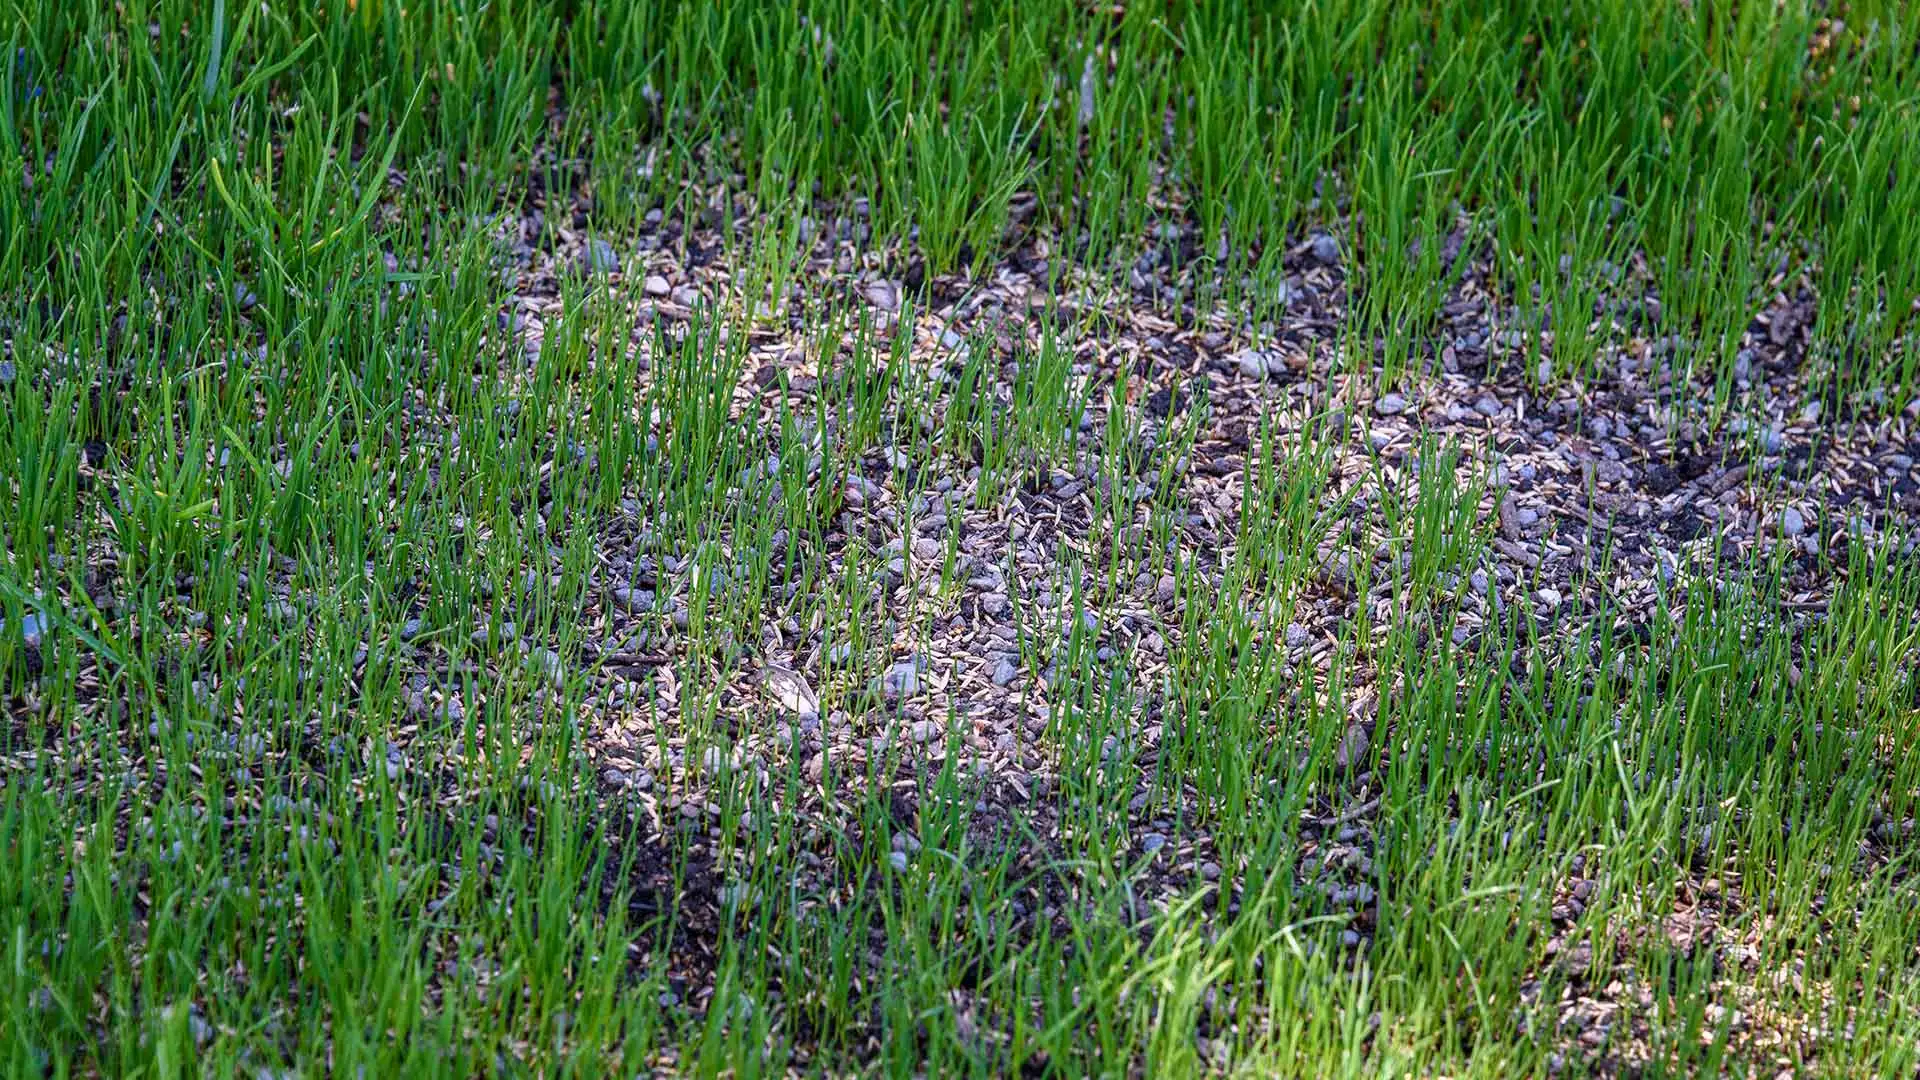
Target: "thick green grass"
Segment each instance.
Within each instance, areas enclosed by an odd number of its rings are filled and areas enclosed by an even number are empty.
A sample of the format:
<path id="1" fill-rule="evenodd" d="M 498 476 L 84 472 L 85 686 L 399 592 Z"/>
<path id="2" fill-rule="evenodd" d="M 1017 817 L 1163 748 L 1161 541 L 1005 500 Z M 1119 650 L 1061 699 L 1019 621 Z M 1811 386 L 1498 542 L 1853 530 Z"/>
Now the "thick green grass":
<path id="1" fill-rule="evenodd" d="M 1259 337 L 1274 315 L 1289 250 L 1330 230 L 1348 286 L 1334 364 L 1382 384 L 1418 377 L 1439 305 L 1464 268 L 1442 254 L 1455 233 L 1497 269 L 1497 328 L 1524 335 L 1528 379 L 1591 379 L 1627 332 L 1565 313 L 1649 296 L 1705 397 L 1730 407 L 1739 338 L 1775 293 L 1809 287 L 1817 300 L 1809 385 L 1872 416 L 1896 415 L 1917 389 L 1914 302 L 1920 287 L 1920 7 L 1891 4 L 1488 4 L 662 3 L 127 3 L 0 5 L 1 618 L 0 1063 L 16 1075 L 400 1075 L 846 1072 L 957 1074 L 1535 1075 L 1649 1054 L 1648 1072 L 1912 1076 L 1920 1061 L 1913 844 L 1919 573 L 1898 542 L 1850 545 L 1823 568 L 1841 583 L 1817 616 L 1784 597 L 1780 564 L 1676 574 L 1655 612 L 1586 611 L 1577 626 L 1520 616 L 1455 644 L 1463 577 L 1489 562 L 1490 469 L 1435 443 L 1414 481 L 1379 475 L 1362 538 L 1329 476 L 1340 433 L 1324 413 L 1260 417 L 1231 532 L 1208 559 L 1185 544 L 1187 466 L 1207 405 L 1152 424 L 1125 379 L 1074 354 L 1093 328 L 1057 324 L 1002 363 L 975 349 L 940 383 L 906 340 L 819 293 L 812 241 L 842 221 L 862 259 L 983 282 L 1012 247 L 1045 239 L 1060 288 L 1120 283 L 1150 247 L 1180 270 L 1155 303 Z M 927 608 L 893 610 L 885 541 L 836 547 L 851 471 L 895 453 L 897 506 L 947 495 L 922 477 L 968 472 L 973 509 L 1002 507 L 1061 468 L 1091 482 L 1095 513 L 1042 580 L 1006 566 L 1025 678 L 1050 670 L 1042 736 L 1060 780 L 1028 816 L 983 823 L 962 754 L 900 772 L 897 745 L 858 761 L 740 754 L 729 687 L 774 634 L 849 644 L 819 711 L 881 717 L 889 645 L 926 638 L 978 572 L 957 550 L 905 567 Z M 733 285 L 682 328 L 651 324 L 597 275 L 568 275 L 536 358 L 501 327 L 526 267 L 511 240 L 537 206 L 535 249 L 604 237 L 628 260 L 655 220 L 718 229 Z M 642 613 L 667 670 L 620 703 L 598 681 L 605 535 L 640 531 L 683 601 Z M 604 798 L 586 749 L 597 726 L 636 713 L 683 739 L 651 802 Z M 1329 548 L 1352 553 L 1360 597 L 1318 674 L 1276 648 Z M 1162 662 L 1104 659 L 1081 618 L 1166 575 Z M 819 387 L 740 415 L 753 329 L 811 343 Z M 1624 1010 L 1591 1061 L 1556 1024 L 1560 994 L 1592 989 L 1557 958 L 1584 949 Z M 1150 818 L 1210 845 L 1190 886 L 1159 911 L 1141 833 Z M 1687 948 L 1664 929 L 1713 880 L 1719 945 Z M 1367 701 L 1382 737 L 1349 762 L 1347 719 Z M 1564 926 L 1551 916 L 1576 878 L 1586 914 Z"/>
<path id="2" fill-rule="evenodd" d="M 527 188 L 592 191 L 592 228 L 626 236 L 649 210 L 711 210 L 752 237 L 748 293 L 782 301 L 813 200 L 868 199 L 863 234 L 884 247 L 911 233 L 934 271 L 982 267 L 1001 251 L 1017 194 L 1038 198 L 1021 226 L 1050 228 L 1064 253 L 1118 270 L 1131 262 L 1153 221 L 1191 221 L 1201 298 L 1255 313 L 1273 298 L 1286 241 L 1336 224 L 1358 288 L 1354 365 L 1367 371 L 1383 348 L 1393 374 L 1452 272 L 1435 240 L 1458 226 L 1496 246 L 1518 329 L 1537 330 L 1555 310 L 1555 369 L 1581 372 L 1594 358 L 1582 317 L 1637 252 L 1666 332 L 1695 341 L 1695 364 L 1726 365 L 1753 309 L 1784 279 L 1813 274 L 1821 303 L 1817 351 L 1845 391 L 1911 392 L 1916 211 L 1915 14 L 1909 5 L 1848 4 L 1843 10 L 1751 4 L 1384 5 L 1358 0 L 1274 8 L 1240 5 L 915 4 L 397 4 L 20 6 L 10 19 L 9 89 L 0 106 L 8 166 L 6 268 L 32 297 L 130 296 L 157 273 L 250 275 L 266 321 L 297 333 L 292 308 L 322 280 L 367 281 L 365 221 L 397 160 L 406 199 L 451 225 Z"/>

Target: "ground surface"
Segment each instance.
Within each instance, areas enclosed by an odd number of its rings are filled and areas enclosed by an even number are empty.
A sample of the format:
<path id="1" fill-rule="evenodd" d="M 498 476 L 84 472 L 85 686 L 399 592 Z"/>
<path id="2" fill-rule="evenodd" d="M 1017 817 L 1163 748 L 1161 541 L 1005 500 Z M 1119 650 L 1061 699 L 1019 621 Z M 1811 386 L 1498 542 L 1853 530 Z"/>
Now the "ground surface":
<path id="1" fill-rule="evenodd" d="M 1915 823 L 1920 713 L 1920 405 L 1914 378 L 1912 32 L 1902 11 L 1604 8 L 1563 13 L 1314 7 L 1287 21 L 1248 11 L 823 7 L 806 17 L 741 5 L 412 11 L 364 1 L 310 12 L 20 8 L 7 92 L 6 243 L 0 433 L 12 505 L 0 522 L 0 848 L 1 1054 L 18 1074 L 325 1074 L 1756 1075 L 1912 1075 L 1920 1062 Z"/>

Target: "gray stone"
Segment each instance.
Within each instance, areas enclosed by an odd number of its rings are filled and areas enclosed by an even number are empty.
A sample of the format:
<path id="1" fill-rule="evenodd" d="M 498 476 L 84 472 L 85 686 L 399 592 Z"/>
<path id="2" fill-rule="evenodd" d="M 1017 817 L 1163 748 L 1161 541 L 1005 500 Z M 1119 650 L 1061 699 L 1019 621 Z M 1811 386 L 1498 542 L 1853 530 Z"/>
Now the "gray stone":
<path id="1" fill-rule="evenodd" d="M 1314 258 L 1323 264 L 1332 265 L 1338 263 L 1340 256 L 1340 246 L 1338 242 L 1333 236 L 1322 233 L 1315 236 L 1311 243 L 1311 250 Z"/>
<path id="2" fill-rule="evenodd" d="M 654 593 L 648 590 L 627 586 L 617 586 L 612 593 L 613 602 L 623 610 L 633 613 L 641 613 L 651 610 L 654 604 Z"/>
<path id="3" fill-rule="evenodd" d="M 43 641 L 44 625 L 40 616 L 33 613 L 27 613 L 22 616 L 20 626 L 20 641 L 28 648 L 39 648 Z M 5 619 L 0 619 L 0 631 L 4 631 L 6 627 Z"/>
<path id="4" fill-rule="evenodd" d="M 1257 380 L 1263 379 L 1284 369 L 1284 364 L 1279 356 L 1265 350 L 1251 349 L 1243 349 L 1231 355 L 1228 359 L 1247 378 Z"/>
<path id="5" fill-rule="evenodd" d="M 898 292 L 892 283 L 884 280 L 872 282 L 862 292 L 867 301 L 883 311 L 891 312 L 897 310 L 899 303 Z"/>
<path id="6" fill-rule="evenodd" d="M 536 648 L 528 652 L 528 664 L 536 672 L 544 676 L 555 689 L 559 689 L 564 683 L 564 665 L 559 654 L 550 649 Z"/>
<path id="7" fill-rule="evenodd" d="M 1373 409 L 1376 414 L 1384 417 L 1397 415 L 1402 413 L 1408 408 L 1408 403 L 1404 396 L 1396 392 L 1388 392 L 1375 401 Z"/>
<path id="8" fill-rule="evenodd" d="M 1360 764 L 1369 747 L 1371 733 L 1365 725 L 1360 723 L 1350 723 L 1335 753 L 1334 764 L 1342 770 L 1355 768 Z"/>
<path id="9" fill-rule="evenodd" d="M 1003 687 L 1012 683 L 1018 676 L 1018 667 L 1012 660 L 1003 658 L 996 665 L 992 674 L 992 680 L 995 685 Z"/>
<path id="10" fill-rule="evenodd" d="M 618 253 L 608 242 L 596 238 L 590 240 L 579 256 L 579 264 L 583 270 L 596 274 L 606 274 L 616 272 L 620 269 L 621 263 Z"/>
<path id="11" fill-rule="evenodd" d="M 1789 507 L 1783 511 L 1780 521 L 1782 531 L 1785 536 L 1791 538 L 1796 538 L 1802 535 L 1807 530 L 1807 523 L 1802 513 L 1797 508 Z"/>
<path id="12" fill-rule="evenodd" d="M 510 621 L 504 621 L 492 627 L 481 626 L 470 634 L 470 640 L 476 647 L 484 647 L 490 644 L 505 644 L 514 641 L 517 636 L 516 626 Z"/>
<path id="13" fill-rule="evenodd" d="M 1333 906 L 1341 908 L 1363 907 L 1372 902 L 1376 894 L 1372 887 L 1364 883 L 1360 883 L 1351 886 L 1336 888 L 1328 897 Z"/>
<path id="14" fill-rule="evenodd" d="M 920 663 L 916 660 L 910 659 L 894 663 L 882 677 L 882 690 L 889 699 L 900 699 L 913 697 L 920 691 Z"/>

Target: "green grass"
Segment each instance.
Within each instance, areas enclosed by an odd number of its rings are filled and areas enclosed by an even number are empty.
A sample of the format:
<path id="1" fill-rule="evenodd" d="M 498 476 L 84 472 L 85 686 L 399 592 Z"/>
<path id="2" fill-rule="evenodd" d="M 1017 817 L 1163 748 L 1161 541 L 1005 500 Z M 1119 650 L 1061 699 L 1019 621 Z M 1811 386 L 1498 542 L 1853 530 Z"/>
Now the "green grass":
<path id="1" fill-rule="evenodd" d="M 1749 406 L 1732 371 L 1757 312 L 1803 293 L 1814 313 L 1799 384 L 1833 423 L 1896 424 L 1920 387 L 1920 6 L 1893 4 L 1559 4 L 815 3 L 53 3 L 0 1 L 0 705 L 0 1064 L 8 1075 L 1048 1074 L 1531 1075 L 1634 1063 L 1646 1074 L 1913 1075 L 1920 1062 L 1920 904 L 1914 903 L 1920 572 L 1897 530 L 1814 559 L 1833 593 L 1810 610 L 1784 557 L 1680 567 L 1650 609 L 1614 609 L 1604 557 L 1581 583 L 1602 599 L 1549 618 L 1534 583 L 1510 580 L 1508 616 L 1457 639 L 1470 575 L 1495 567 L 1496 464 L 1437 437 L 1355 479 L 1335 464 L 1366 426 L 1327 400 L 1259 399 L 1211 542 L 1195 469 L 1227 406 L 1184 383 L 1169 413 L 1114 340 L 1130 311 L 1270 345 L 1305 244 L 1324 231 L 1340 251 L 1320 367 L 1377 388 L 1430 386 L 1442 307 L 1468 273 L 1526 382 L 1578 394 L 1646 340 L 1673 339 L 1674 415 L 1718 430 Z M 880 686 L 1000 577 L 1033 732 L 1054 782 L 1009 816 L 986 815 L 963 703 L 948 702 L 919 748 Z M 1001 343 L 986 316 L 934 350 L 933 294 L 906 288 L 892 314 L 847 301 L 861 271 L 984 298 L 1016 249 L 1055 303 Z M 806 747 L 794 715 L 739 695 L 750 675 L 818 648 L 819 724 L 854 726 L 860 755 Z M 684 323 L 637 303 L 651 250 L 727 269 Z M 1561 1000 L 1612 985 L 1611 1042 L 1583 1049 L 1556 1027 Z M 626 729 L 652 759 L 650 790 L 609 793 L 598 754 Z M 969 556 L 958 527 L 915 532 L 934 513 L 1010 529 L 1003 562 Z M 622 279 L 569 269 L 583 236 L 613 245 Z M 505 325 L 532 310 L 559 251 L 537 355 Z M 1073 483 L 1086 516 L 1058 522 L 1024 503 Z M 1712 945 L 1676 944 L 1670 921 L 1713 911 Z M 1351 562 L 1346 606 L 1319 608 L 1330 558 Z M 805 355 L 750 399 L 772 341 Z M 649 597 L 612 641 L 613 587 Z M 1031 535 L 1052 553 L 1044 573 L 1015 562 Z M 1173 594 L 1118 630 L 1165 578 Z M 1583 914 L 1556 918 L 1578 880 Z"/>

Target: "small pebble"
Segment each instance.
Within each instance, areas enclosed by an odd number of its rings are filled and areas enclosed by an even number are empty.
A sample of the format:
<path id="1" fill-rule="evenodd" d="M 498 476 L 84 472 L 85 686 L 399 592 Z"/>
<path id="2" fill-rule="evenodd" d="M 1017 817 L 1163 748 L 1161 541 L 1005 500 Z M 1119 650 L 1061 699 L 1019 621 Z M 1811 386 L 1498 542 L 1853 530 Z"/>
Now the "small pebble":
<path id="1" fill-rule="evenodd" d="M 899 295 L 891 283 L 884 281 L 876 281 L 867 286 L 862 292 L 868 302 L 883 311 L 891 312 L 897 309 L 899 304 Z"/>
<path id="2" fill-rule="evenodd" d="M 612 245 L 603 240 L 593 238 L 580 254 L 580 266 L 590 273 L 605 274 L 620 270 L 620 258 Z"/>
<path id="3" fill-rule="evenodd" d="M 882 685 L 883 691 L 889 699 L 912 698 L 920 689 L 919 677 L 920 667 L 918 661 L 910 659 L 893 664 L 883 676 Z"/>
<path id="4" fill-rule="evenodd" d="M 625 611 L 632 613 L 644 612 L 652 609 L 654 602 L 654 593 L 648 590 L 625 586 L 618 586 L 613 591 L 613 599 L 616 606 Z"/>
<path id="5" fill-rule="evenodd" d="M 42 622 L 39 616 L 28 612 L 22 616 L 20 625 L 21 641 L 27 648 L 39 648 L 42 642 L 44 630 Z M 0 631 L 5 629 L 5 620 L 0 619 Z"/>
<path id="6" fill-rule="evenodd" d="M 1262 350 L 1244 349 L 1227 358 L 1245 377 L 1255 380 L 1263 379 L 1284 369 L 1284 364 L 1279 357 Z"/>

